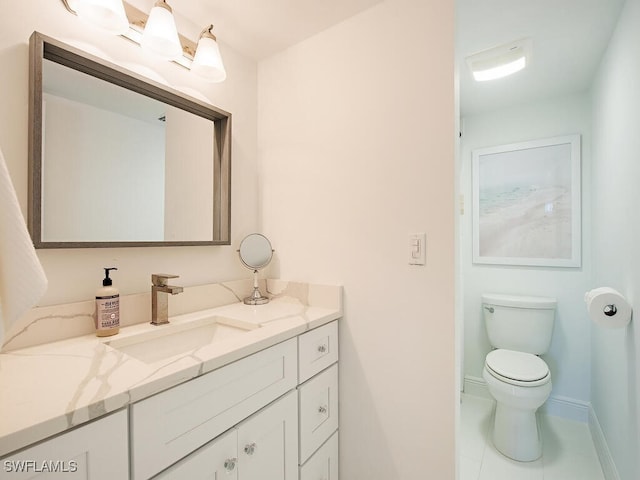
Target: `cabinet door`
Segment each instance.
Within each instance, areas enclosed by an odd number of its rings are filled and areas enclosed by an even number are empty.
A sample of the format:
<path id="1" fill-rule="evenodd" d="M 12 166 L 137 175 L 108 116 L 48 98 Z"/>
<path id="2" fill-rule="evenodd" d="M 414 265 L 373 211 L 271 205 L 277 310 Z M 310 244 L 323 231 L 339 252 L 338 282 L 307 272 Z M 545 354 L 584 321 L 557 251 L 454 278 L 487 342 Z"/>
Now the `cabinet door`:
<path id="1" fill-rule="evenodd" d="M 237 452 L 237 431 L 234 429 L 202 447 L 198 450 L 181 461 L 164 471 L 153 479 L 157 480 L 237 480 L 238 463 Z"/>
<path id="2" fill-rule="evenodd" d="M 70 478 L 74 480 L 125 480 L 129 478 L 127 412 L 122 410 L 20 452 L 3 459 L 0 469 L 0 479 L 9 479 L 14 480 L 25 479 L 44 480 Z"/>
<path id="3" fill-rule="evenodd" d="M 254 415 L 238 427 L 239 470 L 238 475 L 239 480 L 297 480 L 298 471 L 297 462 L 298 433 L 297 422 L 297 391 L 292 391 L 283 397 Z"/>
<path id="4" fill-rule="evenodd" d="M 304 463 L 326 440 L 338 427 L 338 364 L 334 365 L 311 379 L 299 387 L 300 423 L 300 464 Z"/>
<path id="5" fill-rule="evenodd" d="M 313 455 L 300 469 L 300 480 L 338 480 L 339 471 L 338 466 L 338 458 L 339 454 L 338 441 L 338 432 L 335 432 L 325 444 L 318 449 Z"/>

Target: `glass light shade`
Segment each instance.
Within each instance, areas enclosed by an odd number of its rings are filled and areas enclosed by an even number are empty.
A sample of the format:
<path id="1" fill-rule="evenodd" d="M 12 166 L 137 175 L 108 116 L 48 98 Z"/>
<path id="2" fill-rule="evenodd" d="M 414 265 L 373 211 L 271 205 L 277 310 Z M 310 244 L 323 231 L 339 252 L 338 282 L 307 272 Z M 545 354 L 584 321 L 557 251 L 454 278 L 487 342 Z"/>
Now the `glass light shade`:
<path id="1" fill-rule="evenodd" d="M 173 60 L 179 58 L 182 54 L 182 47 L 179 38 L 174 18 L 170 10 L 165 7 L 158 6 L 158 1 L 150 13 L 141 40 L 141 46 L 145 49 L 151 51 L 160 56 L 168 60 Z"/>
<path id="2" fill-rule="evenodd" d="M 78 0 L 74 5 L 74 9 L 78 16 L 114 34 L 123 34 L 129 29 L 129 22 L 127 18 L 122 0 Z"/>
<path id="3" fill-rule="evenodd" d="M 216 40 L 207 36 L 201 36 L 198 42 L 193 62 L 191 66 L 191 71 L 205 79 L 212 82 L 223 82 L 226 78 L 226 73 L 220 53 L 218 45 Z"/>

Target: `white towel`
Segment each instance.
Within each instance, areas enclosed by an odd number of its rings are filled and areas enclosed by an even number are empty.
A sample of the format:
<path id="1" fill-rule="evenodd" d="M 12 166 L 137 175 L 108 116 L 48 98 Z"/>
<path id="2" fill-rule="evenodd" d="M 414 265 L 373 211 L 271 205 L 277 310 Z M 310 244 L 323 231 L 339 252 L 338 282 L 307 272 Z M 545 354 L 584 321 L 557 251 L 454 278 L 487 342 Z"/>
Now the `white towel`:
<path id="1" fill-rule="evenodd" d="M 36 253 L 21 212 L 17 197 L 1 150 L 0 151 L 0 348 L 4 342 L 6 331 L 30 308 L 40 299 L 47 289 L 47 280 Z"/>

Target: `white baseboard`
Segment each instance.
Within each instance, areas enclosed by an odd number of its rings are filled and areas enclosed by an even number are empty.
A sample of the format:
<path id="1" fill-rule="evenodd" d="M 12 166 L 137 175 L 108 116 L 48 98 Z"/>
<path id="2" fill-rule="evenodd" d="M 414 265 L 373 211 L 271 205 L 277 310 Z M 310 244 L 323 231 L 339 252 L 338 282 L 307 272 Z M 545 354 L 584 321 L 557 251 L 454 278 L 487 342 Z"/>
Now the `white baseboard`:
<path id="1" fill-rule="evenodd" d="M 551 395 L 539 411 L 544 414 L 561 417 L 587 424 L 589 417 L 589 404 L 590 403 L 568 397 Z"/>
<path id="2" fill-rule="evenodd" d="M 540 412 L 544 414 L 560 417 L 584 423 L 589 422 L 589 404 L 584 401 L 562 396 L 557 396 L 551 395 L 545 404 L 541 407 Z M 468 394 L 486 398 L 492 398 L 488 390 L 486 383 L 483 378 L 473 376 L 465 375 L 464 380 L 464 392 Z"/>
<path id="3" fill-rule="evenodd" d="M 600 425 L 595 412 L 591 405 L 589 405 L 589 410 L 588 423 L 591 434 L 600 462 L 603 472 L 605 480 L 620 480 L 620 478 L 604 435 L 604 433 Z"/>
<path id="4" fill-rule="evenodd" d="M 473 376 L 465 375 L 464 378 L 463 392 L 467 394 L 490 399 L 492 398 L 485 381 L 483 378 Z"/>

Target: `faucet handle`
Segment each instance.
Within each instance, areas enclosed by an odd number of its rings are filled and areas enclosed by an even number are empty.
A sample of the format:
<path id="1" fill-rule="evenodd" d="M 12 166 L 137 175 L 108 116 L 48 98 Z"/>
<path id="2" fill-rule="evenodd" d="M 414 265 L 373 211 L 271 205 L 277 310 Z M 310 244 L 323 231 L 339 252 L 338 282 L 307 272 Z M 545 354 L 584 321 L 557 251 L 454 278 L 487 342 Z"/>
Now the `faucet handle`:
<path id="1" fill-rule="evenodd" d="M 179 276 L 180 275 L 166 274 L 152 274 L 152 284 L 155 286 L 167 286 L 167 281 L 172 278 L 178 278 Z"/>

